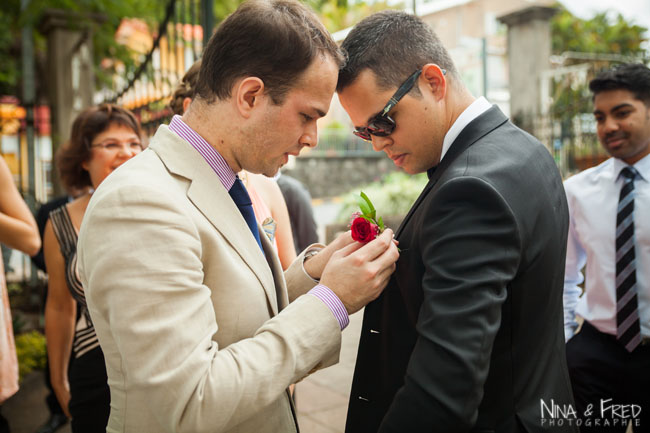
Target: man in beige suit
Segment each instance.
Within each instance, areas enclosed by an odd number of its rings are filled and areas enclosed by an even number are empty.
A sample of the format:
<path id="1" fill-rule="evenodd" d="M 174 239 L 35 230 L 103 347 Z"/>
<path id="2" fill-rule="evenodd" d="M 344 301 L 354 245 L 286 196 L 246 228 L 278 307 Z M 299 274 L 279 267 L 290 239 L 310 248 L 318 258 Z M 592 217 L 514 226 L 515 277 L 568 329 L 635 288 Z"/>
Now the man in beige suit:
<path id="1" fill-rule="evenodd" d="M 297 154 L 302 147 L 317 145 L 316 120 L 326 114 L 335 88 L 341 57 L 337 46 L 312 12 L 294 0 L 255 1 L 246 3 L 221 24 L 205 49 L 196 96 L 186 114 L 159 128 L 148 149 L 110 175 L 95 192 L 85 216 L 79 237 L 78 264 L 90 311 L 106 361 L 112 403 L 108 432 L 233 432 L 252 433 L 299 431 L 287 387 L 315 370 L 337 362 L 342 331 L 350 315 L 380 294 L 393 271 L 398 254 L 390 229 L 366 246 L 352 241 L 348 233 L 327 246 L 310 245 L 283 275 L 277 256 L 260 226 L 247 224 L 246 205 L 233 198 L 240 182 L 234 175 L 242 169 L 273 176 L 290 154 Z"/>

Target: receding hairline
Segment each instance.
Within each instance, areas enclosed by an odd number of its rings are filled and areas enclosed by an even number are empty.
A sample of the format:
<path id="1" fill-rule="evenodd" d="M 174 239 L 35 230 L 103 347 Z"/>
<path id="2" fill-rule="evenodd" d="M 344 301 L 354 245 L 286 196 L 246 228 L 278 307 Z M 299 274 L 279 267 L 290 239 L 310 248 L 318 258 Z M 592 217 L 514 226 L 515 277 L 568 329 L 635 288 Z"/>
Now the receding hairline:
<path id="1" fill-rule="evenodd" d="M 286 93 L 299 88 L 303 85 L 307 71 L 312 65 L 318 61 L 331 61 L 336 68 L 340 70 L 342 63 L 341 57 L 337 58 L 333 54 L 323 48 L 313 58 L 306 68 L 303 69 L 298 76 L 298 78 L 288 89 Z M 269 95 L 270 91 L 264 82 L 263 78 L 256 75 L 249 75 L 243 74 L 234 78 L 233 83 L 231 87 L 229 96 L 223 99 L 215 96 L 215 100 L 210 100 L 201 96 L 200 93 L 195 93 L 192 99 L 195 100 L 199 100 L 201 103 L 210 104 L 216 101 L 225 101 L 233 98 L 234 93 L 233 90 L 238 86 L 241 81 L 247 78 L 257 78 L 264 83 L 264 94 Z M 326 113 L 323 113 L 319 110 L 316 111 L 323 117 Z"/>

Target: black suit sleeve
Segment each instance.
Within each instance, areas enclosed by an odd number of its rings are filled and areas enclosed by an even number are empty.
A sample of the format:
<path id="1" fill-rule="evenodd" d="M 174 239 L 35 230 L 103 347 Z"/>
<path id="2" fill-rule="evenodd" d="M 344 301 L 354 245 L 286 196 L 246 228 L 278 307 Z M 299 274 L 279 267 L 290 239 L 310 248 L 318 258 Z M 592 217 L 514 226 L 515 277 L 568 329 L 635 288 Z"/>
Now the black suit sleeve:
<path id="1" fill-rule="evenodd" d="M 521 249 L 519 231 L 512 211 L 499 192 L 484 180 L 472 177 L 462 177 L 450 180 L 433 192 L 433 199 L 424 203 L 427 207 L 421 233 L 422 256 L 425 269 L 422 284 L 424 300 L 419 313 L 417 325 L 418 338 L 407 368 L 404 386 L 399 390 L 380 427 L 380 432 L 468 432 L 475 423 L 488 372 L 493 343 L 500 326 L 502 305 L 507 299 L 507 286 L 517 272 Z"/>

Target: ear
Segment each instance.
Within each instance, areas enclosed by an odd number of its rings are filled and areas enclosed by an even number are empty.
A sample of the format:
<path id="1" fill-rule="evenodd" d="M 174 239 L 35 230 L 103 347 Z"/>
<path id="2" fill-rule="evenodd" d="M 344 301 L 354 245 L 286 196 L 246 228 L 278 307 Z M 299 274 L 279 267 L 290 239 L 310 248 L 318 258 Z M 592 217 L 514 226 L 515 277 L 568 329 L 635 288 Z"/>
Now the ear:
<path id="1" fill-rule="evenodd" d="M 438 100 L 442 99 L 445 97 L 447 89 L 447 82 L 445 74 L 441 68 L 436 64 L 431 63 L 423 66 L 421 76 L 424 80 L 426 84 L 426 89 Z"/>
<path id="2" fill-rule="evenodd" d="M 83 161 L 81 164 L 82 169 L 86 170 L 84 171 L 89 171 L 88 168 L 88 161 Z"/>
<path id="3" fill-rule="evenodd" d="M 187 110 L 192 101 L 192 98 L 189 97 L 185 97 L 183 100 L 182 104 L 183 110 L 183 112 L 184 114 Z"/>
<path id="4" fill-rule="evenodd" d="M 252 115 L 253 110 L 261 105 L 264 94 L 264 83 L 259 77 L 246 77 L 237 84 L 235 86 L 233 90 L 238 111 L 243 117 L 248 118 Z"/>

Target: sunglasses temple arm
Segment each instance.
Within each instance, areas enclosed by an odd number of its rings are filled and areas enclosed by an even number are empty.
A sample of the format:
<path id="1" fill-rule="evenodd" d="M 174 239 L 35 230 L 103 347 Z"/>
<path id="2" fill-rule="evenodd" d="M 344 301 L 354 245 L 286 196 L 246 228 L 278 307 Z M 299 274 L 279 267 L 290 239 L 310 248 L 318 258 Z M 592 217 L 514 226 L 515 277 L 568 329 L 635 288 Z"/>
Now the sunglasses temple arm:
<path id="1" fill-rule="evenodd" d="M 395 100 L 395 104 L 406 94 L 411 90 L 415 83 L 421 73 L 421 70 L 418 70 L 412 75 L 407 80 L 398 90 L 393 96 L 390 100 Z"/>
<path id="2" fill-rule="evenodd" d="M 398 95 L 394 95 L 389 101 L 386 105 L 382 111 L 381 115 L 382 117 L 392 110 L 392 109 L 397 103 L 402 96 L 398 98 L 395 97 Z"/>

